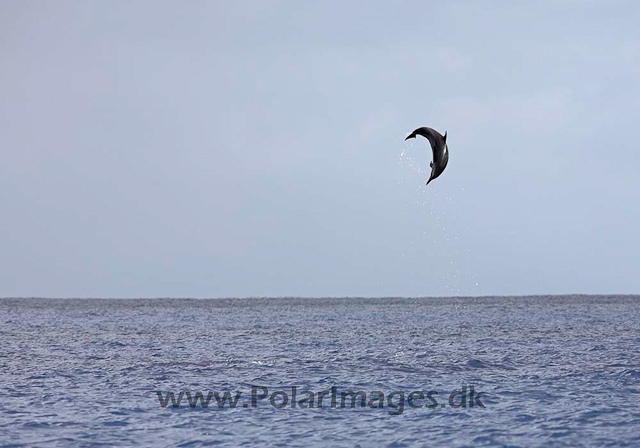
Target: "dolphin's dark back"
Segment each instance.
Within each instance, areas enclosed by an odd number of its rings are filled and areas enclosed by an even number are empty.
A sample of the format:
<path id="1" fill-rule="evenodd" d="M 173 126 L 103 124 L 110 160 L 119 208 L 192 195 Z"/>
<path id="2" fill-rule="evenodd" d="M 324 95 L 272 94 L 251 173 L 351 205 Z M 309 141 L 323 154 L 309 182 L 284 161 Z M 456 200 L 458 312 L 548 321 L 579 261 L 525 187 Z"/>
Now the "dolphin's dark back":
<path id="1" fill-rule="evenodd" d="M 435 148 L 444 145 L 444 137 L 440 133 L 433 129 L 428 127 L 422 127 L 417 129 L 412 133 L 420 135 L 428 139 L 433 149 L 435 150 Z"/>

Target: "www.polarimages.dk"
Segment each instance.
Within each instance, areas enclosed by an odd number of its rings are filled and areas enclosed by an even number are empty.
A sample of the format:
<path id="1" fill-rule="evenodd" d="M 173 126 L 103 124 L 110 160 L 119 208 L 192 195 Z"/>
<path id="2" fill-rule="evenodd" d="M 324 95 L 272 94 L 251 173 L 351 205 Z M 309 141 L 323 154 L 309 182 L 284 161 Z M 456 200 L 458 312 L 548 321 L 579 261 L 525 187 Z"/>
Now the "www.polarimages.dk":
<path id="1" fill-rule="evenodd" d="M 316 408 L 345 409 L 365 408 L 378 409 L 388 408 L 391 415 L 403 414 L 406 404 L 411 409 L 474 408 L 485 408 L 482 400 L 484 393 L 475 391 L 474 386 L 464 386 L 447 394 L 441 394 L 436 391 L 415 391 L 407 392 L 400 390 L 388 392 L 377 390 L 368 392 L 348 390 L 339 391 L 338 387 L 334 386 L 329 389 L 315 392 L 293 386 L 287 389 L 278 389 L 271 392 L 265 386 L 252 386 L 248 401 L 242 391 L 211 391 L 204 393 L 200 391 L 194 392 L 182 390 L 177 393 L 170 391 L 156 391 L 161 408 L 166 408 L 170 403 L 172 407 L 185 406 L 207 408 L 211 405 L 220 408 L 255 408 L 267 405 L 277 409 L 312 409 Z M 240 404 L 243 395 L 246 399 Z M 441 401 L 437 400 L 446 397 Z"/>

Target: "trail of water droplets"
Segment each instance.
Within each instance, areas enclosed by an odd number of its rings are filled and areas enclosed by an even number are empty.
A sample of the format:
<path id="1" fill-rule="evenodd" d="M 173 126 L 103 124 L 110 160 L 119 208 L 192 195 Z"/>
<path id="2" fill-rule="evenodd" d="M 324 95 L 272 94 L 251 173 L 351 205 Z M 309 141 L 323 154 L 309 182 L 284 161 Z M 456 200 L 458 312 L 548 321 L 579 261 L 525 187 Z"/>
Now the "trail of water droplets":
<path id="1" fill-rule="evenodd" d="M 439 266 L 438 270 L 442 270 L 443 262 L 446 266 L 444 272 L 438 277 L 450 295 L 472 294 L 466 284 L 470 283 L 478 285 L 474 278 L 461 271 L 459 261 L 469 249 L 463 250 L 458 236 L 452 234 L 451 218 L 441 205 L 443 201 L 451 202 L 452 198 L 448 194 L 442 198 L 438 188 L 430 188 L 425 185 L 430 170 L 425 169 L 430 160 L 428 154 L 424 154 L 422 150 L 420 155 L 425 161 L 418 160 L 414 155 L 413 142 L 406 142 L 398 157 L 398 164 L 402 167 L 408 168 L 409 176 L 398 179 L 398 185 L 409 181 L 416 186 L 413 197 L 404 205 L 404 209 L 415 208 L 423 210 L 429 204 L 429 213 L 431 222 L 435 224 L 434 227 L 442 231 L 444 235 L 433 235 L 429 243 L 426 230 L 412 238 L 411 245 L 414 246 L 418 237 L 428 246 L 433 260 L 437 260 Z M 429 295 L 429 284 L 425 284 L 425 294 Z M 432 268 L 431 263 L 427 263 L 426 268 L 429 272 Z M 443 238 L 446 244 L 442 245 Z"/>

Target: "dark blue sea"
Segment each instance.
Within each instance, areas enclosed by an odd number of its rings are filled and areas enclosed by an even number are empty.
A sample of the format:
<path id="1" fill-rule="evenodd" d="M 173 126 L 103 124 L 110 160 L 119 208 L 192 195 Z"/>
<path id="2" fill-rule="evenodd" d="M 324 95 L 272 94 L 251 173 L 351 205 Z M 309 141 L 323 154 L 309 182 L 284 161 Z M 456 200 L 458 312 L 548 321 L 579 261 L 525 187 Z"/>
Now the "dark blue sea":
<path id="1" fill-rule="evenodd" d="M 405 447 L 413 446 L 488 447 L 640 446 L 640 296 L 542 296 L 530 297 L 436 298 L 334 298 L 178 299 L 0 299 L 0 447 L 204 446 Z"/>

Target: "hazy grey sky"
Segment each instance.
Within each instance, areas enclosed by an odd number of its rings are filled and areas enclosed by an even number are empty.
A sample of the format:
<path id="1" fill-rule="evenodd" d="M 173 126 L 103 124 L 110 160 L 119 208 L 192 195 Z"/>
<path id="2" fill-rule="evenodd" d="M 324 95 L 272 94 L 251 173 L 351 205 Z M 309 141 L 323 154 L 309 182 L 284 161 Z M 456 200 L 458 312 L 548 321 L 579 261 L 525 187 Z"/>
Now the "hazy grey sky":
<path id="1" fill-rule="evenodd" d="M 3 1 L 0 5 L 0 296 L 195 297 L 300 295 L 305 296 L 468 295 L 561 293 L 640 293 L 640 3 L 632 1 L 464 2 L 158 1 Z M 443 175 L 426 187 L 431 153 L 425 138 L 405 143 L 403 138 L 420 125 L 448 132 L 450 162 Z"/>

